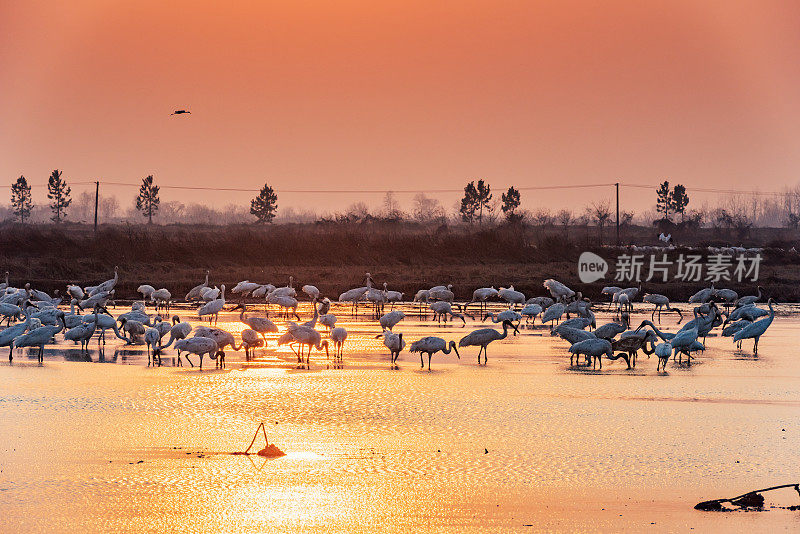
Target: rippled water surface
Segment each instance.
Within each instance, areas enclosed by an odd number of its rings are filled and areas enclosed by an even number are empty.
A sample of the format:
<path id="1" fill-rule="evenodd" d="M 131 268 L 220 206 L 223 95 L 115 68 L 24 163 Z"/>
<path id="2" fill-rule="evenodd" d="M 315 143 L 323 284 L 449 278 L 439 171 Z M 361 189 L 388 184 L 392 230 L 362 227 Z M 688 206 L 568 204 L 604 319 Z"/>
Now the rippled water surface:
<path id="1" fill-rule="evenodd" d="M 418 357 L 403 351 L 399 370 L 391 370 L 374 320 L 350 318 L 347 308 L 333 309 L 349 332 L 343 369 L 330 369 L 324 353 L 313 352 L 310 370 L 297 370 L 289 347 L 258 349 L 256 361 L 244 362 L 244 352 L 227 352 L 227 369 L 217 371 L 207 358 L 202 369 L 174 366 L 174 350 L 166 349 L 162 367 L 148 367 L 145 345 L 127 345 L 111 336 L 103 352 L 93 340 L 88 356 L 62 341 L 47 348 L 43 366 L 25 352 L 0 365 L 0 531 L 192 531 L 225 532 L 306 531 L 353 532 L 398 531 L 679 530 L 798 531 L 800 514 L 779 509 L 756 513 L 704 513 L 691 510 L 694 503 L 776 484 L 800 481 L 800 321 L 795 309 L 783 306 L 753 358 L 751 341 L 737 351 L 729 338 L 709 337 L 707 349 L 691 367 L 670 363 L 665 374 L 655 373 L 656 360 L 641 357 L 635 370 L 626 370 L 622 360 L 604 362 L 603 371 L 569 369 L 568 345 L 538 325 L 490 345 L 488 366 L 477 366 L 475 348 L 462 349 L 461 356 L 436 354 L 431 372 L 420 370 Z M 441 325 L 408 317 L 395 328 L 408 342 L 430 334 L 457 341 L 478 323 Z M 244 449 L 263 420 L 270 439 L 288 455 L 273 460 L 229 454 Z M 223 314 L 218 326 L 237 333 L 243 328 L 236 314 Z M 674 318 L 664 319 L 665 329 L 674 330 Z M 190 320 L 191 310 L 177 311 Z"/>

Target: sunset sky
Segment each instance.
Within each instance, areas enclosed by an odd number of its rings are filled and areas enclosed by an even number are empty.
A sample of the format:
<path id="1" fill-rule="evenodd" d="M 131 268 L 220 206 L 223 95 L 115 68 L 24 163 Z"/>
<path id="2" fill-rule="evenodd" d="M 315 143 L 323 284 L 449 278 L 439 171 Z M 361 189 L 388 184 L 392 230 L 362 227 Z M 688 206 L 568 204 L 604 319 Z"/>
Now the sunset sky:
<path id="1" fill-rule="evenodd" d="M 60 168 L 67 179 L 136 182 L 153 173 L 158 183 L 257 188 L 267 181 L 278 191 L 280 205 L 308 206 L 319 212 L 339 210 L 359 199 L 378 206 L 381 194 L 281 194 L 285 189 L 459 189 L 468 180 L 484 176 L 498 193 L 505 187 L 623 182 L 653 184 L 666 178 L 693 187 L 775 190 L 798 183 L 800 167 L 800 2 L 596 1 L 310 1 L 272 2 L 146 1 L 124 2 L 77 0 L 58 2 L 0 0 L 0 173 L 7 184 L 24 174 L 33 184 L 43 184 L 52 168 Z M 613 193 L 609 189 L 523 193 L 523 207 L 576 207 Z M 230 202 L 247 203 L 253 194 L 163 190 L 162 200 L 203 201 L 218 207 Z M 650 190 L 623 190 L 623 204 L 629 209 L 649 209 L 656 195 Z M 102 193 L 117 195 L 127 208 L 136 190 L 109 186 Z M 435 194 L 449 210 L 459 194 Z M 192 115 L 169 116 L 181 107 L 192 110 Z M 39 187 L 34 199 L 43 202 L 45 193 Z M 407 206 L 412 194 L 399 196 Z"/>

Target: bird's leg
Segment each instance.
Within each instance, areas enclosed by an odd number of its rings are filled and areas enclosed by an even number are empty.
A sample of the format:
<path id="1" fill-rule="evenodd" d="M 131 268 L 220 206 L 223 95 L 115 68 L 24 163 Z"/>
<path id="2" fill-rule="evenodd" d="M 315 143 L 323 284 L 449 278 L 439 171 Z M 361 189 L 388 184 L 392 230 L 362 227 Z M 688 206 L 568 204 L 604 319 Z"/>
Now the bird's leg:
<path id="1" fill-rule="evenodd" d="M 421 351 L 420 354 L 421 368 L 425 368 L 424 367 L 423 353 Z"/>
<path id="2" fill-rule="evenodd" d="M 428 355 L 428 368 L 429 372 L 431 370 L 430 367 L 431 358 L 432 354 L 430 352 Z"/>

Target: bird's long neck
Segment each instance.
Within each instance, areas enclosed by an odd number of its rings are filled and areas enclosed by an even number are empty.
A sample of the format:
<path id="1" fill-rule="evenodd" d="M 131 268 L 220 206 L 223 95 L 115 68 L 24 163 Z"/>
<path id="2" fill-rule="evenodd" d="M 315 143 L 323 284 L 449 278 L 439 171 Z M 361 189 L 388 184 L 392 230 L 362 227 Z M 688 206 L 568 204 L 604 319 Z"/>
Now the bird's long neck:
<path id="1" fill-rule="evenodd" d="M 508 333 L 508 323 L 504 322 L 503 325 L 503 331 L 502 335 L 500 335 L 499 339 L 503 339 L 507 337 Z"/>

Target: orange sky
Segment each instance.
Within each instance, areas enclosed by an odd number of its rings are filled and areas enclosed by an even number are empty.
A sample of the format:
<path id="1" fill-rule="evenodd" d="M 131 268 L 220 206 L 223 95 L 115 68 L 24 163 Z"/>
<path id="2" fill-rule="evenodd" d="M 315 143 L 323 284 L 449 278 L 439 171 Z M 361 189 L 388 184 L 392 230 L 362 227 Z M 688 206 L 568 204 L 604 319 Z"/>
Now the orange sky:
<path id="1" fill-rule="evenodd" d="M 151 172 L 159 183 L 257 188 L 267 181 L 278 190 L 281 206 L 307 204 L 318 211 L 337 210 L 361 198 L 377 206 L 381 196 L 281 194 L 281 189 L 457 189 L 470 179 L 485 176 L 498 192 L 509 185 L 577 184 L 618 181 L 654 183 L 665 178 L 692 186 L 772 190 L 797 183 L 800 155 L 800 5 L 796 2 L 598 1 L 406 2 L 329 1 L 253 2 L 73 0 L 69 2 L 0 0 L 0 173 L 8 183 L 23 173 L 32 183 L 43 183 L 52 168 L 62 169 L 67 180 L 137 181 Z M 612 192 L 523 193 L 524 207 L 579 205 Z M 162 200 L 206 201 L 217 206 L 232 201 L 247 202 L 251 195 L 164 191 Z M 624 205 L 653 203 L 654 192 L 623 191 Z M 108 187 L 126 207 L 135 190 Z M 192 116 L 169 117 L 170 111 L 191 108 Z M 449 209 L 458 195 L 438 195 Z"/>

